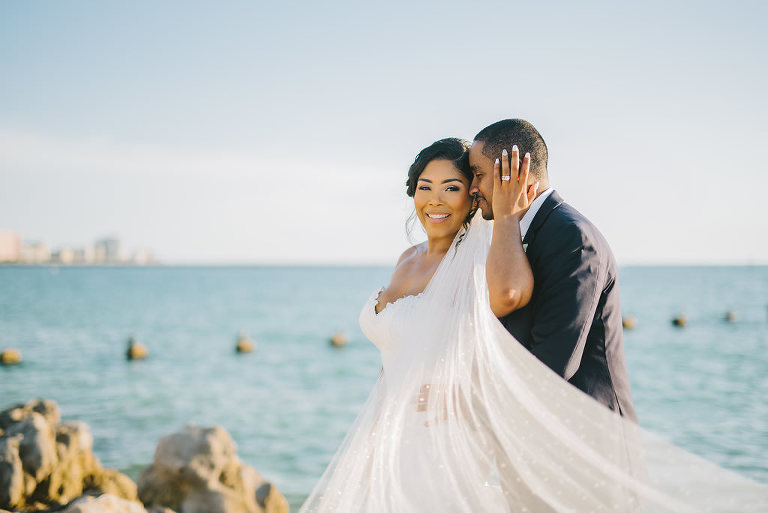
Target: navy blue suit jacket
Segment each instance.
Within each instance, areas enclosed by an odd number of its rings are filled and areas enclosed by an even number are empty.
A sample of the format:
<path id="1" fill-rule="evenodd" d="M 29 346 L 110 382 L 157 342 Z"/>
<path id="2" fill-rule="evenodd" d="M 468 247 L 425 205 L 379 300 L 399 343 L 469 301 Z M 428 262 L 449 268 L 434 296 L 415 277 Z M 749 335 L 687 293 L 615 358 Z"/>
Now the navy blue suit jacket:
<path id="1" fill-rule="evenodd" d="M 527 306 L 502 318 L 501 322 L 514 337 L 550 368 L 572 384 L 622 416 L 637 420 L 633 404 L 624 353 L 623 332 L 616 264 L 611 249 L 602 234 L 578 211 L 563 201 L 557 192 L 553 192 L 544 202 L 535 216 L 522 242 L 527 245 L 527 256 L 533 271 L 534 287 L 532 298 Z"/>

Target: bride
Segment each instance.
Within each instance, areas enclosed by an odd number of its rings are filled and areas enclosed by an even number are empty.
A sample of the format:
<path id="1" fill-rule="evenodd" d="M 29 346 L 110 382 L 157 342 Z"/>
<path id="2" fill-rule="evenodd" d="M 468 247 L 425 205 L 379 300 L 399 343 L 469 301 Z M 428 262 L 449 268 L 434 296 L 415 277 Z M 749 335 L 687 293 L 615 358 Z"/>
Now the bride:
<path id="1" fill-rule="evenodd" d="M 383 371 L 334 457 L 299 512 L 442 512 L 747 512 L 768 511 L 768 488 L 677 448 L 603 406 L 555 374 L 513 338 L 494 315 L 490 305 L 486 272 L 493 224 L 476 215 L 469 189 L 472 176 L 465 162 L 468 143 L 458 139 L 441 139 L 420 152 L 411 168 L 406 189 L 429 240 L 402 253 L 389 285 L 374 292 L 364 306 L 359 319 L 365 335 L 380 349 Z M 518 309 L 526 305 L 531 295 L 533 280 L 521 243 L 503 280 L 515 286 Z M 509 180 L 509 208 L 520 217 L 535 196 L 535 188 L 527 188 L 525 164 L 521 180 Z"/>

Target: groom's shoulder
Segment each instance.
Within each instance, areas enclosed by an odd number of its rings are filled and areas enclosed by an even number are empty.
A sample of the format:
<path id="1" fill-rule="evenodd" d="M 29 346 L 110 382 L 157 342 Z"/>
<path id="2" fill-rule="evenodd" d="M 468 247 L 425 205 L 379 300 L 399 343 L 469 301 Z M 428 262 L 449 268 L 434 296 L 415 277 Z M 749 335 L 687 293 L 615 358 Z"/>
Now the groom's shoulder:
<path id="1" fill-rule="evenodd" d="M 605 251 L 611 252 L 607 242 L 602 234 L 594 224 L 583 214 L 568 202 L 560 200 L 556 206 L 550 213 L 540 230 L 547 239 L 558 240 L 565 245 L 573 247 L 588 247 L 601 252 Z"/>
<path id="2" fill-rule="evenodd" d="M 590 231 L 594 226 L 590 220 L 568 202 L 563 201 L 552 213 L 552 224 L 562 229 L 581 231 Z"/>
<path id="3" fill-rule="evenodd" d="M 573 241 L 587 235 L 591 228 L 592 224 L 581 212 L 565 201 L 561 199 L 550 198 L 555 201 L 546 212 L 539 211 L 539 215 L 543 214 L 546 216 L 539 231 L 549 235 L 557 235 L 560 240 L 564 238 Z"/>

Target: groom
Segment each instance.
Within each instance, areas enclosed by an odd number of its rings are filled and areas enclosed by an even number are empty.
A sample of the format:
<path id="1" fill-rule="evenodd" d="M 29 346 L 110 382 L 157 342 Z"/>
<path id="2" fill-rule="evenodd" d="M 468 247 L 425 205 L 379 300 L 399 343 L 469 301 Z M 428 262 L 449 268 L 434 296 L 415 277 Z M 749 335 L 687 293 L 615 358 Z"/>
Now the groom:
<path id="1" fill-rule="evenodd" d="M 566 202 L 550 186 L 547 169 L 547 146 L 539 133 L 529 122 L 518 119 L 506 119 L 488 126 L 476 135 L 469 154 L 469 163 L 474 174 L 469 193 L 475 194 L 484 219 L 494 219 L 494 163 L 496 159 L 511 157 L 511 178 L 516 180 L 519 155 L 529 154 L 524 165 L 530 161 L 528 185 L 536 191 L 535 196 L 519 222 L 519 230 L 534 277 L 534 289 L 529 304 L 518 310 L 512 302 L 505 309 L 505 297 L 494 297 L 494 287 L 489 287 L 494 311 L 508 331 L 533 354 L 560 376 L 607 407 L 623 416 L 636 421 L 625 360 L 616 263 L 608 243 L 592 223 Z M 504 237 L 495 237 L 491 245 L 504 244 Z"/>

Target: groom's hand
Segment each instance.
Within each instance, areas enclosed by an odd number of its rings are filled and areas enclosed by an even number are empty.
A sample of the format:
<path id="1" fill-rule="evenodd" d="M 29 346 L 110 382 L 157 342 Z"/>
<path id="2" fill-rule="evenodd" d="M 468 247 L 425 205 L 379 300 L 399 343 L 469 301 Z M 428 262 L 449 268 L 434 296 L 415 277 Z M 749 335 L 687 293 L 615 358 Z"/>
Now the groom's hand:
<path id="1" fill-rule="evenodd" d="M 494 314 L 500 318 L 525 306 L 531 299 L 533 288 L 533 275 L 522 242 L 520 221 L 528 210 L 537 193 L 538 183 L 528 185 L 531 161 L 528 152 L 520 163 L 518 146 L 514 145 L 510 156 L 505 149 L 500 162 L 497 158 L 493 173 L 494 177 L 492 204 L 494 223 L 491 245 L 486 262 L 486 278 L 488 286 L 490 307 Z"/>
<path id="2" fill-rule="evenodd" d="M 530 153 L 526 153 L 521 163 L 517 146 L 513 145 L 511 155 L 507 153 L 507 149 L 503 150 L 501 160 L 496 159 L 494 167 L 494 185 L 492 203 L 493 217 L 497 220 L 511 216 L 519 220 L 523 217 L 536 195 L 540 183 L 528 184 L 531 160 Z"/>

